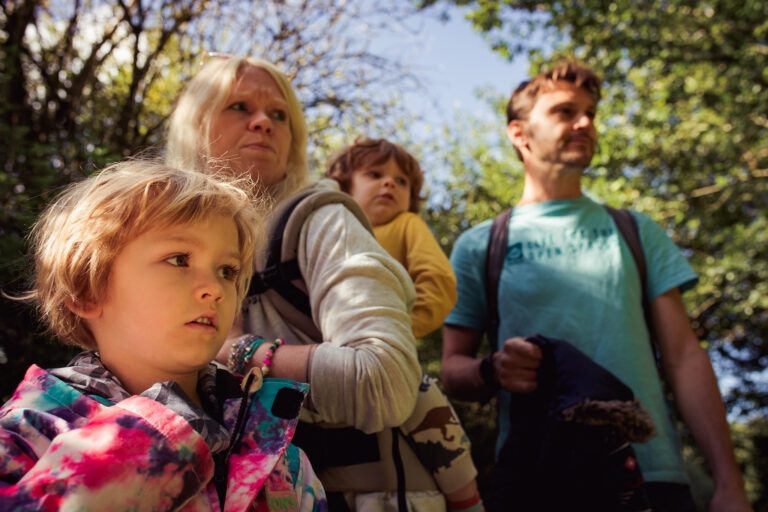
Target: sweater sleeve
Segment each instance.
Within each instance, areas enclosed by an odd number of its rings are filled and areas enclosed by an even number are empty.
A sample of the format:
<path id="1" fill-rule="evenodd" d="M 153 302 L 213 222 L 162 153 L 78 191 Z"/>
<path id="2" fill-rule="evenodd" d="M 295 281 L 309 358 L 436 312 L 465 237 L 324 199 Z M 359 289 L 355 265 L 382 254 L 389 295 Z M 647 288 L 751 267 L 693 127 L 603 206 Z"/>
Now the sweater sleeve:
<path id="1" fill-rule="evenodd" d="M 405 266 L 414 283 L 416 291 L 416 301 L 411 312 L 411 317 L 414 336 L 418 338 L 430 333 L 442 326 L 443 322 L 457 301 L 455 274 L 448 259 L 425 223 L 418 215 L 408 214 L 405 220 L 403 232 L 399 235 L 405 238 L 406 259 Z"/>
<path id="2" fill-rule="evenodd" d="M 387 254 L 351 212 L 341 205 L 333 204 L 318 209 L 306 221 L 301 231 L 299 245 L 299 264 L 309 291 L 313 318 L 323 334 L 325 343 L 318 346 L 313 359 L 311 379 L 313 402 L 323 421 L 353 426 L 368 433 L 399 425 L 409 416 L 414 406 L 421 373 L 408 312 L 414 298 L 413 284 L 403 267 Z"/>
<path id="3" fill-rule="evenodd" d="M 64 406 L 57 412 L 21 408 L 8 411 L 3 415 L 0 433 L 0 458 L 3 462 L 0 477 L 0 507 L 4 510 L 28 509 L 53 510 L 174 510 L 200 493 L 213 474 L 213 462 L 207 445 L 185 420 L 168 409 L 147 398 L 134 396 L 114 406 L 104 408 L 91 417 L 78 420 L 82 424 L 70 429 L 66 426 L 68 416 L 76 417 L 78 413 L 71 407 Z"/>

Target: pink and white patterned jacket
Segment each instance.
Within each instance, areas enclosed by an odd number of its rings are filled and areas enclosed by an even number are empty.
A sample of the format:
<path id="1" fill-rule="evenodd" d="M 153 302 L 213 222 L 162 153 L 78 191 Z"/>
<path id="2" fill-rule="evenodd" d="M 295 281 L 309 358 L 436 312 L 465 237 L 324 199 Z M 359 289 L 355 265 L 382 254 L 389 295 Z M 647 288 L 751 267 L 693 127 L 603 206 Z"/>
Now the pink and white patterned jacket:
<path id="1" fill-rule="evenodd" d="M 198 389 L 206 412 L 191 402 L 175 383 L 159 383 L 140 395 L 129 395 L 93 352 L 77 356 L 68 367 L 47 371 L 32 365 L 9 401 L 0 410 L 0 510 L 157 511 L 327 511 L 325 494 L 304 453 L 290 443 L 307 385 L 280 379 L 266 379 L 259 390 L 244 394 L 234 376 L 212 366 L 202 372 Z"/>

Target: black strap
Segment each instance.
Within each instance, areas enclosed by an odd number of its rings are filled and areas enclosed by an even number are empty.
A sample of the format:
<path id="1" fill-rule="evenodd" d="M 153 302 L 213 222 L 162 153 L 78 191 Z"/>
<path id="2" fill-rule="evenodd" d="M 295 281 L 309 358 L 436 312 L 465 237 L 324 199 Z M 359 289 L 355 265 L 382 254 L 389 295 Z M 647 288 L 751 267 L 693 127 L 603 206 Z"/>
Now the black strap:
<path id="1" fill-rule="evenodd" d="M 635 262 L 638 272 L 640 280 L 642 297 L 642 305 L 644 317 L 655 359 L 658 363 L 660 359 L 659 349 L 650 310 L 650 302 L 647 290 L 647 269 L 638 226 L 636 220 L 629 210 L 623 209 L 617 209 L 604 205 L 605 208 L 613 219 L 619 231 L 627 244 Z"/>
<path id="2" fill-rule="evenodd" d="M 315 471 L 320 472 L 328 468 L 375 462 L 381 459 L 376 434 L 366 434 L 352 427 L 334 428 L 325 428 L 299 420 L 292 443 L 305 451 Z"/>
<path id="3" fill-rule="evenodd" d="M 311 308 L 309 296 L 290 282 L 302 278 L 297 259 L 282 262 L 282 256 L 283 234 L 291 215 L 299 203 L 313 191 L 308 191 L 294 197 L 291 204 L 284 209 L 280 218 L 274 223 L 270 232 L 267 255 L 264 270 L 254 273 L 247 296 L 260 295 L 271 288 L 307 317 L 311 317 Z"/>
<path id="4" fill-rule="evenodd" d="M 506 255 L 508 236 L 508 226 L 512 211 L 510 207 L 495 218 L 491 227 L 486 256 L 484 272 L 485 291 L 488 320 L 486 334 L 493 353 L 498 349 L 497 339 L 500 320 L 498 301 L 498 293 L 500 278 Z"/>
<path id="5" fill-rule="evenodd" d="M 406 497 L 405 476 L 405 472 L 399 448 L 399 437 L 401 434 L 398 427 L 396 427 L 391 429 L 392 433 L 392 455 L 395 468 L 397 484 L 397 490 L 398 512 L 408 512 Z"/>

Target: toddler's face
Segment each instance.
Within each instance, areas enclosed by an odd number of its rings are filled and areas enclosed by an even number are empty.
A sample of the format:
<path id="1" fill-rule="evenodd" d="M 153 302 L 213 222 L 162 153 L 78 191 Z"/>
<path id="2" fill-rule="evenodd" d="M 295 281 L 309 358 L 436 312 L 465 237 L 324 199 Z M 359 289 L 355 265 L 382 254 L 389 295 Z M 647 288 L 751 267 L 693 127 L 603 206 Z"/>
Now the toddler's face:
<path id="1" fill-rule="evenodd" d="M 237 309 L 235 281 L 241 266 L 237 229 L 233 218 L 215 214 L 200 222 L 149 230 L 128 243 L 114 260 L 109 279 L 106 300 L 95 308 L 97 314 L 87 320 L 94 335 L 104 364 L 118 376 L 130 392 L 138 393 L 144 390 L 130 389 L 128 382 L 137 381 L 152 383 L 173 380 L 180 382 L 196 382 L 198 370 L 212 361 L 222 345 L 232 325 Z"/>
<path id="2" fill-rule="evenodd" d="M 367 166 L 354 171 L 351 176 L 349 193 L 362 208 L 373 227 L 387 223 L 400 213 L 409 210 L 411 188 L 409 178 L 397 165 L 393 159 L 389 159 L 384 164 Z"/>

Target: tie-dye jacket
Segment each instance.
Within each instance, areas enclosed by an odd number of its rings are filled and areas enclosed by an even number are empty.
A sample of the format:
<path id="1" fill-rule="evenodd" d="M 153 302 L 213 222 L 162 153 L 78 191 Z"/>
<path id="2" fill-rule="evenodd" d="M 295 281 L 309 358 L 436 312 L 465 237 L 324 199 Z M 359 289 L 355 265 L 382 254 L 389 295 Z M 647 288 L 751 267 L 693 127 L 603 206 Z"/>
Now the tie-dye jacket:
<path id="1" fill-rule="evenodd" d="M 192 511 L 322 511 L 327 510 L 324 491 L 302 451 L 290 444 L 307 385 L 279 379 L 266 379 L 260 389 L 244 394 L 230 373 L 210 367 L 202 372 L 198 389 L 206 413 L 189 400 L 175 382 L 157 384 L 140 395 L 130 396 L 93 353 L 82 353 L 68 367 L 47 371 L 33 365 L 9 401 L 0 410 L 0 510 L 157 511 L 175 510 Z"/>

